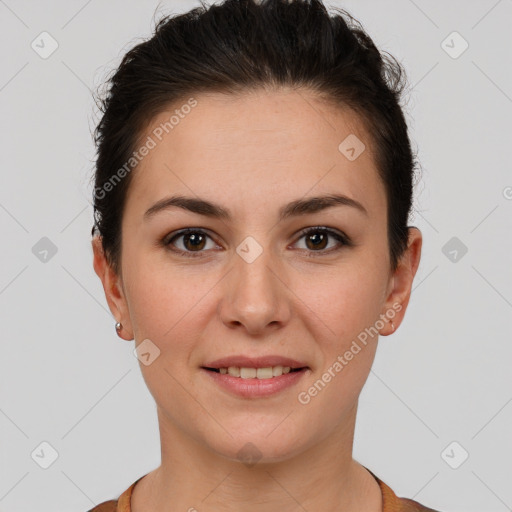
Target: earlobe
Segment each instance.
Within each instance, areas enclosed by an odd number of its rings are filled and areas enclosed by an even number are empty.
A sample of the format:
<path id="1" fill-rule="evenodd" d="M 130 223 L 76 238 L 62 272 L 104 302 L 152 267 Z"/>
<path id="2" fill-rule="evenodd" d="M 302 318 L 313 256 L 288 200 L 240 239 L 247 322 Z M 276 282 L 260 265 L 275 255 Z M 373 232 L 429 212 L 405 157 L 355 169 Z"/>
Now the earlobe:
<path id="1" fill-rule="evenodd" d="M 420 229 L 410 225 L 409 230 L 408 246 L 401 259 L 392 277 L 392 285 L 391 290 L 385 302 L 385 309 L 382 313 L 389 319 L 381 334 L 384 335 L 389 335 L 396 331 L 404 316 L 410 297 L 414 278 L 420 263 L 422 242 L 422 235 Z"/>
<path id="2" fill-rule="evenodd" d="M 122 338 L 126 340 L 132 340 L 133 336 L 130 337 L 131 329 L 126 301 L 120 281 L 121 277 L 117 275 L 108 263 L 103 248 L 100 236 L 95 236 L 92 241 L 93 257 L 93 265 L 95 272 L 101 280 L 107 302 L 110 310 L 115 319 L 116 323 L 122 323 L 122 329 L 116 329 L 117 334 Z"/>

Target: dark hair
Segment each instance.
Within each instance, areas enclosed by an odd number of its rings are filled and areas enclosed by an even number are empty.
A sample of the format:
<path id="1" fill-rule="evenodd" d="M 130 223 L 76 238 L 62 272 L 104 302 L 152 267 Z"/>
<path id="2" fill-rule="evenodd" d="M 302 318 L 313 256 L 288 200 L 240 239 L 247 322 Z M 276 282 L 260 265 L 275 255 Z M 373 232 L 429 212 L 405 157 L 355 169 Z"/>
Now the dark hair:
<path id="1" fill-rule="evenodd" d="M 107 93 L 99 103 L 102 116 L 94 134 L 97 151 L 95 179 L 93 235 L 99 232 L 107 260 L 116 272 L 120 273 L 121 223 L 127 193 L 132 174 L 126 167 L 154 116 L 186 97 L 204 91 L 235 94 L 261 87 L 288 86 L 307 89 L 338 106 L 350 108 L 359 115 L 374 145 L 375 164 L 386 191 L 388 219 L 388 236 L 391 267 L 394 271 L 408 243 L 408 218 L 411 209 L 415 163 L 400 102 L 405 83 L 405 73 L 397 60 L 386 52 L 380 52 L 357 20 L 344 10 L 336 9 L 337 15 L 330 15 L 321 0 L 228 0 L 209 6 L 201 1 L 201 6 L 181 15 L 165 16 L 156 24 L 153 36 L 129 50 L 109 81 Z"/>

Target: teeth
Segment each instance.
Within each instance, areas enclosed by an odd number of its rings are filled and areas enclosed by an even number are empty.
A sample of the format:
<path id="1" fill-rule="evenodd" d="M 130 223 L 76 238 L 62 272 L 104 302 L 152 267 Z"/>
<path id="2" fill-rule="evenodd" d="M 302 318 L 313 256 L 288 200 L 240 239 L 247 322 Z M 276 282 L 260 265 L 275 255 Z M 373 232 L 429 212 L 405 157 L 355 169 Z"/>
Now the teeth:
<path id="1" fill-rule="evenodd" d="M 243 378 L 244 379 L 254 378 L 263 379 L 268 379 L 286 374 L 291 371 L 291 367 L 284 367 L 279 365 L 272 367 L 258 368 L 238 367 L 220 368 L 219 371 L 222 374 L 229 374 L 230 376 Z"/>
<path id="2" fill-rule="evenodd" d="M 267 367 L 265 368 L 258 368 L 256 372 L 256 377 L 259 379 L 268 379 L 273 377 L 273 371 L 272 367 Z"/>
<path id="3" fill-rule="evenodd" d="M 229 375 L 235 377 L 240 377 L 241 375 L 241 373 L 240 368 L 236 367 L 229 367 L 228 370 Z"/>

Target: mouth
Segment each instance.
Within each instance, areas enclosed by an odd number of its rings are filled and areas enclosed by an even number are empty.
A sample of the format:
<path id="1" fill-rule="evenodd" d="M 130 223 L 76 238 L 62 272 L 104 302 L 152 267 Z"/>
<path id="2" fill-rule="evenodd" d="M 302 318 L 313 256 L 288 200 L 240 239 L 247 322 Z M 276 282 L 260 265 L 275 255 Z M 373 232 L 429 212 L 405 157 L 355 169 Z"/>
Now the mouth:
<path id="1" fill-rule="evenodd" d="M 202 366 L 201 371 L 213 384 L 232 396 L 247 399 L 260 399 L 267 398 L 285 391 L 287 389 L 292 389 L 311 373 L 310 368 L 306 366 L 302 367 L 284 367 L 280 365 L 261 367 L 240 367 L 232 366 L 226 367 L 222 366 L 218 368 L 209 366 Z"/>
<path id="2" fill-rule="evenodd" d="M 258 356 L 253 356 L 238 354 L 204 362 L 200 368 L 202 374 L 206 376 L 212 384 L 233 396 L 252 399 L 269 397 L 293 388 L 301 381 L 309 376 L 312 372 L 311 368 L 306 365 L 306 359 L 299 360 L 278 354 L 270 354 Z"/>
<path id="3" fill-rule="evenodd" d="M 262 380 L 275 378 L 290 373 L 299 372 L 308 369 L 308 366 L 294 368 L 287 366 L 276 365 L 278 366 L 258 367 L 260 368 L 250 367 L 238 367 L 234 366 L 217 368 L 211 367 L 201 367 L 204 369 L 218 374 L 227 375 L 235 378 L 248 379 L 258 379 Z"/>

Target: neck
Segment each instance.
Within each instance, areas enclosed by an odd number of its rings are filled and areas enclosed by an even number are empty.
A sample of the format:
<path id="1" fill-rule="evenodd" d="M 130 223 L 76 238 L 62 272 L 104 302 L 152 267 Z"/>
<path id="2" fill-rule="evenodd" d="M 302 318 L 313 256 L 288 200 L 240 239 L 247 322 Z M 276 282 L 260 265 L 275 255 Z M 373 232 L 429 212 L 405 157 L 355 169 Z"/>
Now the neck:
<path id="1" fill-rule="evenodd" d="M 365 468 L 352 458 L 352 451 L 355 417 L 355 410 L 352 418 L 336 432 L 285 460 L 258 463 L 251 465 L 227 458 L 206 448 L 174 425 L 159 412 L 159 418 L 162 453 L 162 465 L 146 476 L 135 486 L 132 496 L 131 512 L 166 512 L 170 509 L 194 512 L 233 512 L 241 510 L 245 512 L 295 512 L 299 510 L 322 510 L 326 512 L 354 512 L 362 510 L 369 512 L 382 512 L 381 492 L 377 482 Z M 262 461 L 267 460 L 262 453 Z"/>

